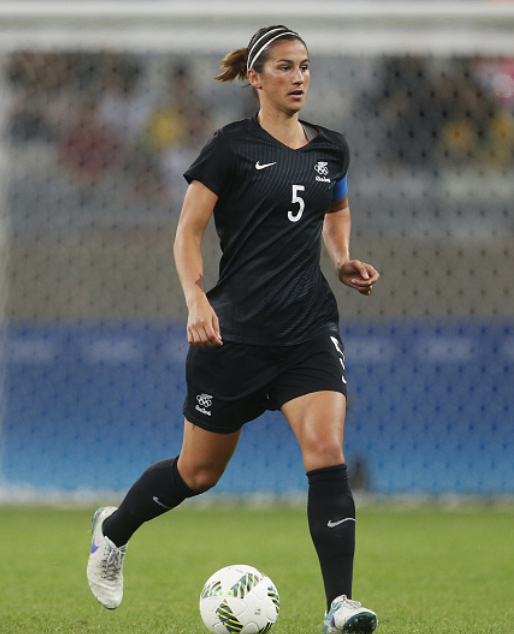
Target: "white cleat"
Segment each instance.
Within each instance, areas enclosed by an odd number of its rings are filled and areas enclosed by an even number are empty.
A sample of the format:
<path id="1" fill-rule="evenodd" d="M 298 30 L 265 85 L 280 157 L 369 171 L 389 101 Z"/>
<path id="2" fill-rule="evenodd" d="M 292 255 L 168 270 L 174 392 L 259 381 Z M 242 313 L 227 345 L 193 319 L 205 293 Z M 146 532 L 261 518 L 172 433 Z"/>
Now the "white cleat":
<path id="1" fill-rule="evenodd" d="M 362 607 L 361 603 L 348 599 L 345 594 L 333 599 L 330 609 L 325 614 L 323 632 L 326 634 L 332 634 L 342 632 L 350 634 L 369 634 L 374 631 L 378 623 L 377 615 L 372 611 Z"/>
<path id="2" fill-rule="evenodd" d="M 115 609 L 121 604 L 123 597 L 123 563 L 128 544 L 118 547 L 108 538 L 104 536 L 102 528 L 104 521 L 116 511 L 117 507 L 101 507 L 94 513 L 92 530 L 93 534 L 91 549 L 87 567 L 87 575 L 90 588 L 96 599 L 105 607 L 109 609 Z"/>

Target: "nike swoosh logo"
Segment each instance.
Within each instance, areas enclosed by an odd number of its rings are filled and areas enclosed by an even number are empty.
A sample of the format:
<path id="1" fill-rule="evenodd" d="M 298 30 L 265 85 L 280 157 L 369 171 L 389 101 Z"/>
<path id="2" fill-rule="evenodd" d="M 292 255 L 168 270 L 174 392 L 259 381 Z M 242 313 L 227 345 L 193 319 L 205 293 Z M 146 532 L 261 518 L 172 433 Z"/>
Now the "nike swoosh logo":
<path id="1" fill-rule="evenodd" d="M 333 528 L 343 523 L 351 521 L 351 522 L 355 522 L 356 520 L 353 518 L 347 518 L 337 521 L 328 520 L 327 526 L 330 528 Z"/>
<path id="2" fill-rule="evenodd" d="M 258 160 L 255 165 L 255 167 L 257 170 L 261 170 L 274 165 L 278 162 L 273 162 L 264 164 L 260 164 Z"/>
<path id="3" fill-rule="evenodd" d="M 153 499 L 154 502 L 160 506 L 167 510 L 171 510 L 172 507 L 167 506 L 161 502 L 157 496 L 154 496 Z"/>
<path id="4" fill-rule="evenodd" d="M 91 554 L 95 553 L 98 550 L 99 546 L 94 543 L 94 540 L 92 543 L 91 550 Z"/>

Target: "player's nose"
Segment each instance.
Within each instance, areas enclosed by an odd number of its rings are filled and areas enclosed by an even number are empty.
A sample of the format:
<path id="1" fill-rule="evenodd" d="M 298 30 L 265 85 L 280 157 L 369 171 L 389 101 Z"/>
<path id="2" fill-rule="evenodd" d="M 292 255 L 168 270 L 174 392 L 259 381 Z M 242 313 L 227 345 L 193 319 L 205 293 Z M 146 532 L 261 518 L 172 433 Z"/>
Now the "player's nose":
<path id="1" fill-rule="evenodd" d="M 298 68 L 295 68 L 292 76 L 292 80 L 294 84 L 300 84 L 304 82 L 304 77 L 301 67 L 296 67 Z"/>

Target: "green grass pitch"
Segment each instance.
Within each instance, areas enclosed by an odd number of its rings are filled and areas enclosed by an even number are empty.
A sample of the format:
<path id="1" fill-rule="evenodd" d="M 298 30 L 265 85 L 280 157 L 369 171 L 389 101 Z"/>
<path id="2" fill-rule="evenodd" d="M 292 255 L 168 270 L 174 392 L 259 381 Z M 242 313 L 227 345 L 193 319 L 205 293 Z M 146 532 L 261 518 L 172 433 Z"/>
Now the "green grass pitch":
<path id="1" fill-rule="evenodd" d="M 281 595 L 281 614 L 273 631 L 277 634 L 313 634 L 322 630 L 324 599 L 318 566 L 308 532 L 304 508 L 274 505 L 261 508 L 234 505 L 204 506 L 186 503 L 183 507 L 144 526 L 131 540 L 125 565 L 125 600 L 119 609 L 110 612 L 98 604 L 89 591 L 85 571 L 90 542 L 90 522 L 94 509 L 67 509 L 40 507 L 0 507 L 0 633 L 5 634 L 101 634 L 207 634 L 198 612 L 198 597 L 205 581 L 217 569 L 232 563 L 252 564 L 266 572 L 275 582 Z M 387 508 L 383 503 L 358 511 L 358 534 L 354 597 L 379 613 L 379 634 L 512 634 L 514 629 L 514 508 L 482 505 L 449 509 L 433 506 Z"/>

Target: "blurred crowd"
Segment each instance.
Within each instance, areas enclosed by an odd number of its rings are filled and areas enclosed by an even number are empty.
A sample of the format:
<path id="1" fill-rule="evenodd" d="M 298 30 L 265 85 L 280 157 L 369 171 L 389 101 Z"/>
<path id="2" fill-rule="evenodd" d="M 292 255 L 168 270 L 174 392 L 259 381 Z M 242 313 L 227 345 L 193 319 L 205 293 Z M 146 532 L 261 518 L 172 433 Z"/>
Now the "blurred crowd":
<path id="1" fill-rule="evenodd" d="M 39 53 L 20 52 L 10 56 L 5 70 L 13 97 L 7 123 L 7 134 L 12 144 L 28 148 L 37 143 L 46 145 L 55 156 L 56 165 L 79 187 L 95 188 L 107 178 L 119 180 L 119 196 L 165 203 L 173 201 L 177 184 L 181 183 L 182 173 L 212 132 L 208 109 L 204 106 L 192 80 L 189 68 L 181 59 L 171 60 L 160 82 L 149 82 L 144 60 L 132 55 Z"/>
<path id="2" fill-rule="evenodd" d="M 165 205 L 178 202 L 184 191 L 182 173 L 215 129 L 212 104 L 198 86 L 198 80 L 186 58 L 168 56 L 163 71 L 156 81 L 144 55 L 104 53 L 65 53 L 15 52 L 8 57 L 4 67 L 11 98 L 7 120 L 6 135 L 11 144 L 29 149 L 34 144 L 44 145 L 54 155 L 56 169 L 78 187 L 93 189 L 108 178 L 119 183 L 118 195 Z M 354 98 L 359 108 L 379 123 L 380 132 L 376 141 L 376 160 L 399 165 L 418 165 L 421 169 L 436 170 L 463 164 L 510 166 L 514 161 L 514 60 L 458 58 L 388 57 L 377 61 L 373 83 Z M 247 92 L 241 93 L 240 116 L 248 116 Z"/>
<path id="3" fill-rule="evenodd" d="M 468 58 L 432 59 L 405 56 L 386 58 L 382 63 L 375 90 L 368 95 L 363 105 L 371 115 L 382 121 L 383 127 L 382 141 L 379 150 L 384 159 L 397 163 L 413 164 L 431 169 L 443 169 L 450 166 L 472 165 L 491 166 L 511 165 L 514 161 L 514 60 L 489 60 Z"/>

